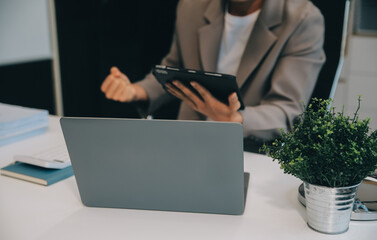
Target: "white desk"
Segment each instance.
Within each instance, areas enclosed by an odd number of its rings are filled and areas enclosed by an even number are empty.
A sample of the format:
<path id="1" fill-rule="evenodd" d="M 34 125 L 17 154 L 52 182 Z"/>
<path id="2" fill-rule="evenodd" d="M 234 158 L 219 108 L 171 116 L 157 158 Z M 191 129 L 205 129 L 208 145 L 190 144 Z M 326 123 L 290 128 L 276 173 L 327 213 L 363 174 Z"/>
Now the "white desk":
<path id="1" fill-rule="evenodd" d="M 250 172 L 250 179 L 246 207 L 244 215 L 240 216 L 138 210 L 91 208 L 85 207 L 81 202 L 75 179 L 72 177 L 47 187 L 3 176 L 0 176 L 0 240 L 49 239 L 165 239 L 214 239 L 218 240 L 243 239 L 290 239 L 310 240 L 325 239 L 348 239 L 367 240 L 377 239 L 377 222 L 351 222 L 349 231 L 340 235 L 327 235 L 318 233 L 308 228 L 306 224 L 306 214 L 305 209 L 297 200 L 297 189 L 301 181 L 291 176 L 283 174 L 278 164 L 266 156 L 249 153 L 245 153 L 245 171 Z M 54 144 L 63 140 L 57 117 L 51 117 L 51 125 L 48 131 L 44 134 L 6 146 L 0 147 L 0 168 L 12 162 L 12 156 L 16 153 L 26 153 L 31 150 Z"/>

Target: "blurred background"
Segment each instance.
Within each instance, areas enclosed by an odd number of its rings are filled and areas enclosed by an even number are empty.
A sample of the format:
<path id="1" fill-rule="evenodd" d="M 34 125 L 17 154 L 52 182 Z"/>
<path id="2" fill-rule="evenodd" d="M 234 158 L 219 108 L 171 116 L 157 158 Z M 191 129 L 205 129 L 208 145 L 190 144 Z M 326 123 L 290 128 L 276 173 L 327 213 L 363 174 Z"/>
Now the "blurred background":
<path id="1" fill-rule="evenodd" d="M 112 66 L 118 66 L 134 82 L 143 78 L 154 64 L 158 64 L 163 56 L 168 52 L 172 38 L 175 18 L 175 11 L 178 0 L 154 0 L 132 1 L 110 0 L 0 0 L 0 102 L 38 108 L 48 109 L 51 114 L 70 116 L 103 117 L 123 117 L 134 118 L 139 117 L 134 104 L 125 104 L 107 100 L 100 91 L 100 86 Z M 334 106 L 340 111 L 343 106 L 348 115 L 356 110 L 358 95 L 362 95 L 361 118 L 372 117 L 371 128 L 377 130 L 377 0 L 352 0 L 348 30 L 345 64 L 336 90 Z M 176 101 L 160 109 L 154 117 L 172 119 L 176 117 L 179 102 Z"/>

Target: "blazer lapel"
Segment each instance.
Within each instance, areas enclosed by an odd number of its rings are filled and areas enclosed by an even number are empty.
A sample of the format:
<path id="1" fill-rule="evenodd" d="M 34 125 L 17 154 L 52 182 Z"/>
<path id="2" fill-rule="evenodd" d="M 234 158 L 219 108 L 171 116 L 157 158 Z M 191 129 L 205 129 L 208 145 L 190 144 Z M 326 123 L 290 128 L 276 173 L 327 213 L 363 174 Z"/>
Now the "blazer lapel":
<path id="1" fill-rule="evenodd" d="M 203 70 L 208 71 L 215 72 L 217 68 L 217 63 L 222 35 L 224 24 L 224 17 L 225 1 L 220 1 L 216 0 L 211 2 L 204 13 L 204 16 L 208 24 L 198 29 L 199 43 L 200 59 Z"/>
<path id="2" fill-rule="evenodd" d="M 276 42 L 277 38 L 270 30 L 273 26 L 279 25 L 282 21 L 284 4 L 285 1 L 279 0 L 265 0 L 262 7 L 260 15 L 256 23 L 248 41 L 237 72 L 237 82 L 240 88 L 242 86 L 250 75 L 255 69 L 272 46 Z"/>

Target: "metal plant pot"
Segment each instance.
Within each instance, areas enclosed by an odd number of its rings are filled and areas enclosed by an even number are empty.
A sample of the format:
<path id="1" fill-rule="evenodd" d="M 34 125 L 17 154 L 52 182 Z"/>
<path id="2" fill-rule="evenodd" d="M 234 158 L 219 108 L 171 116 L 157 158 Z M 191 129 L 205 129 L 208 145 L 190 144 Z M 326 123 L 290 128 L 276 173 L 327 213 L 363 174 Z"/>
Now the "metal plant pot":
<path id="1" fill-rule="evenodd" d="M 332 188 L 310 184 L 305 182 L 304 184 L 308 222 L 309 227 L 319 232 L 330 234 L 338 234 L 346 232 L 348 230 L 354 201 L 359 184 L 352 186 L 346 187 Z"/>

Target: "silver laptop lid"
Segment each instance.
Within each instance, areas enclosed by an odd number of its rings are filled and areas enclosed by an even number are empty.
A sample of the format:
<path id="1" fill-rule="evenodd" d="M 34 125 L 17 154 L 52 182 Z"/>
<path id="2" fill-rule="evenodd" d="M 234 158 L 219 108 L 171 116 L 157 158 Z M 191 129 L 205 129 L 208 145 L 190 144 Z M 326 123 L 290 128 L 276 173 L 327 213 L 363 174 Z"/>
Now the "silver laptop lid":
<path id="1" fill-rule="evenodd" d="M 242 125 L 234 123 L 189 121 L 122 119 L 64 118 L 60 120 L 82 201 L 86 206 L 120 208 L 162 210 L 231 214 L 242 214 L 244 210 L 243 133 Z"/>

